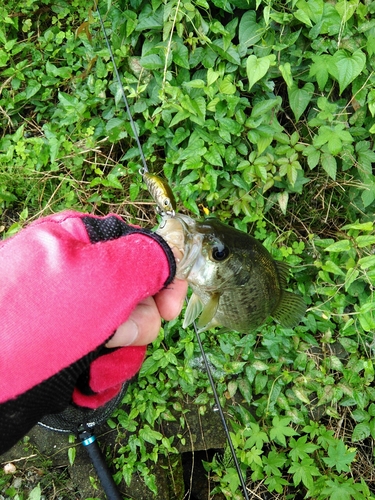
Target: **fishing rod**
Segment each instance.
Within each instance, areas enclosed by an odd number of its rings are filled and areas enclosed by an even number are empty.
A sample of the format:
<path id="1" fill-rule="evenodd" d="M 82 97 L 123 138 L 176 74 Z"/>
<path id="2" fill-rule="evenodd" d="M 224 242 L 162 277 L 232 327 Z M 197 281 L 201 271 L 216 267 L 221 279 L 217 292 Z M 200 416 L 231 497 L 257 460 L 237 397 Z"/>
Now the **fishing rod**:
<path id="1" fill-rule="evenodd" d="M 230 449 L 243 492 L 244 499 L 249 500 L 247 489 L 236 453 L 234 447 L 221 403 L 217 392 L 209 362 L 203 347 L 201 340 L 195 321 L 193 321 L 193 326 L 197 340 L 201 353 L 210 384 L 212 389 L 215 402 Z M 147 164 L 139 138 L 137 130 L 130 108 L 113 53 L 99 8 L 98 2 L 96 2 L 96 10 L 102 31 L 109 53 L 113 66 L 115 75 L 120 88 L 121 95 L 123 99 L 127 112 L 134 137 L 136 141 L 142 162 L 142 167 L 139 172 L 146 181 L 145 174 L 149 174 L 149 170 Z M 150 191 L 149 183 L 145 182 Z"/>

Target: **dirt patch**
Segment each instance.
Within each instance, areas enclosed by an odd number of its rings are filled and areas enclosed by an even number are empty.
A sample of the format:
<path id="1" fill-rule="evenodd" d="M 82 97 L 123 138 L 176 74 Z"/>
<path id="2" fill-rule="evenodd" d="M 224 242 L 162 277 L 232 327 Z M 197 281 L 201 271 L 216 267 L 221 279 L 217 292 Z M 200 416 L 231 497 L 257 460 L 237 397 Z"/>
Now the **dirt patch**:
<path id="1" fill-rule="evenodd" d="M 52 500 L 79 500 L 94 499 L 103 500 L 107 498 L 101 486 L 92 463 L 83 446 L 69 443 L 69 434 L 52 431 L 38 425 L 34 427 L 22 441 L 0 457 L 1 467 L 11 462 L 16 468 L 12 474 L 0 477 L 0 500 L 13 498 L 17 492 L 29 492 L 39 484 L 44 499 Z M 191 500 L 198 500 L 206 498 L 210 487 L 201 462 L 212 458 L 213 453 L 225 446 L 225 438 L 218 413 L 210 410 L 203 416 L 199 415 L 197 407 L 192 404 L 187 406 L 187 427 L 185 443 L 174 443 L 181 454 L 171 472 L 163 456 L 153 467 L 159 493 L 155 497 L 146 486 L 140 476 L 134 475 L 129 487 L 123 482 L 117 487 L 123 499 L 149 500 L 151 498 L 158 500 L 180 500 L 189 492 Z M 103 424 L 94 429 L 101 449 L 104 453 L 118 447 L 118 437 L 116 431 Z M 164 422 L 158 430 L 168 437 L 182 432 L 176 422 Z M 76 457 L 72 467 L 69 462 L 68 449 L 76 446 Z M 117 471 L 107 463 L 112 473 Z"/>

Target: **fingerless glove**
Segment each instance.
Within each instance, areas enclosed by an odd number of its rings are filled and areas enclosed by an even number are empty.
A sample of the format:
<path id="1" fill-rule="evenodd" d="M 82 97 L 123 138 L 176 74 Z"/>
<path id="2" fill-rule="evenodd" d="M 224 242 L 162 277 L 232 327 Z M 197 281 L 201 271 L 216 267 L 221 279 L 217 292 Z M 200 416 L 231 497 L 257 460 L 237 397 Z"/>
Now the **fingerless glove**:
<path id="1" fill-rule="evenodd" d="M 117 349 L 106 349 L 104 345 L 120 325 L 125 322 L 137 304 L 145 298 L 156 294 L 173 280 L 175 273 L 175 261 L 171 250 L 162 238 L 151 231 L 127 225 L 116 215 L 98 217 L 69 211 L 43 218 L 31 224 L 11 238 L 0 242 L 0 335 L 1 339 L 0 360 L 0 454 L 9 448 L 46 414 L 62 411 L 70 402 L 94 409 L 115 397 L 124 382 L 136 374 L 144 359 L 146 347 L 124 347 Z"/>

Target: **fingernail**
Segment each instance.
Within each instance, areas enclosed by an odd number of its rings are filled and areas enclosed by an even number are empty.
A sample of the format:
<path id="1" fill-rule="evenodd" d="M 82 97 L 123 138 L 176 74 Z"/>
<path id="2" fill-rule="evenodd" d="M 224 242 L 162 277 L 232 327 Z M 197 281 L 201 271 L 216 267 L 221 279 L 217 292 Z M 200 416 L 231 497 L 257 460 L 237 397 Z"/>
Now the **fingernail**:
<path id="1" fill-rule="evenodd" d="M 137 323 L 131 319 L 126 321 L 126 322 L 119 326 L 114 335 L 107 343 L 106 346 L 110 348 L 125 346 L 129 346 L 137 339 L 139 332 Z"/>
<path id="2" fill-rule="evenodd" d="M 120 329 L 123 328 L 126 330 L 124 334 L 124 346 L 129 345 L 130 345 L 137 339 L 139 332 L 137 323 L 131 319 L 129 319 L 126 323 L 120 326 Z"/>

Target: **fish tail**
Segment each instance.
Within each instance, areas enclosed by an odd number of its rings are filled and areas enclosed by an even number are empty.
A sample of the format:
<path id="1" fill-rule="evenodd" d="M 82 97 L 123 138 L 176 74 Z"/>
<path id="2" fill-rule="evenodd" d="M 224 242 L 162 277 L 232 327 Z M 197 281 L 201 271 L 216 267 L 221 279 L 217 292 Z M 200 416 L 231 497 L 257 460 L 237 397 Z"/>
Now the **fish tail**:
<path id="1" fill-rule="evenodd" d="M 306 311 L 306 305 L 302 297 L 288 291 L 282 290 L 280 300 L 278 305 L 272 314 L 272 317 L 278 321 L 283 327 L 288 328 L 292 328 L 296 326 L 300 321 L 304 315 Z"/>

